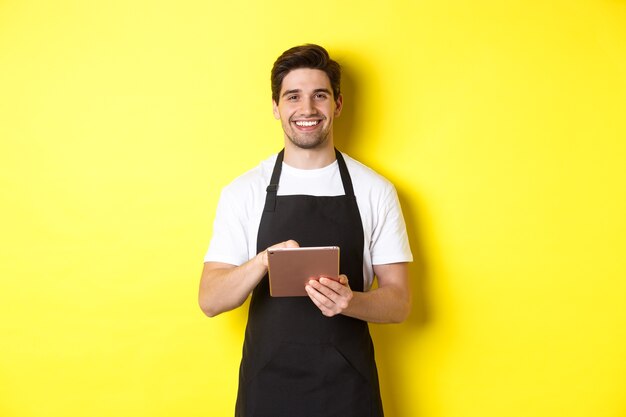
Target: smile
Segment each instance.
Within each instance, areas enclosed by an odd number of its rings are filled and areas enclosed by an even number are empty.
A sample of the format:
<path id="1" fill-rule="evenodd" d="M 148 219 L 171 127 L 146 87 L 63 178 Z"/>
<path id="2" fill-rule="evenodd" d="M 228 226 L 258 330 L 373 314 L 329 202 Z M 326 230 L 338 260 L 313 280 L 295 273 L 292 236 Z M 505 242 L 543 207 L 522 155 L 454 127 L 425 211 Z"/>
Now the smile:
<path id="1" fill-rule="evenodd" d="M 321 121 L 317 120 L 313 120 L 315 121 L 295 121 L 295 124 L 300 127 L 309 127 L 316 126 Z"/>

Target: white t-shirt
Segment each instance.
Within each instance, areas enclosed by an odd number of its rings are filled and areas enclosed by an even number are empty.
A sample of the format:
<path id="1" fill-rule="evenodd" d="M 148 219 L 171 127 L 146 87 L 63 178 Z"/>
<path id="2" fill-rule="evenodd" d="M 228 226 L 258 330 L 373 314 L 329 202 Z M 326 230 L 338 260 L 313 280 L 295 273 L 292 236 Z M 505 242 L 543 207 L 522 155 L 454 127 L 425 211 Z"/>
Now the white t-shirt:
<path id="1" fill-rule="evenodd" d="M 364 235 L 363 272 L 365 290 L 369 290 L 374 279 L 373 265 L 412 261 L 412 254 L 410 250 L 405 224 L 395 188 L 389 181 L 366 166 L 343 153 L 352 182 L 363 226 Z M 220 262 L 239 266 L 256 255 L 257 236 L 266 196 L 266 188 L 269 183 L 277 155 L 273 155 L 256 167 L 237 178 L 222 190 L 216 213 L 213 230 L 213 235 L 204 262 Z M 323 168 L 308 170 L 297 169 L 283 163 L 277 195 L 294 195 L 332 196 L 345 195 L 337 161 Z"/>

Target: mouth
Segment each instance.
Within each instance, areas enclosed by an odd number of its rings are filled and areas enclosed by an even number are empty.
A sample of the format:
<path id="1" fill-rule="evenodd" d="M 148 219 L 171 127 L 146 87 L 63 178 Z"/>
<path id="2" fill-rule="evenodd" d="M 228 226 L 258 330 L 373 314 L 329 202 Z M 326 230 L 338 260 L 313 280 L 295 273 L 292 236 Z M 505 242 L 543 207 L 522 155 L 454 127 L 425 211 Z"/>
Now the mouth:
<path id="1" fill-rule="evenodd" d="M 296 121 L 295 123 L 297 126 L 306 127 L 314 126 L 318 124 L 319 122 L 319 120 L 315 120 L 313 121 Z"/>
<path id="2" fill-rule="evenodd" d="M 313 130 L 323 121 L 320 119 L 317 119 L 313 120 L 298 120 L 292 121 L 299 130 Z"/>

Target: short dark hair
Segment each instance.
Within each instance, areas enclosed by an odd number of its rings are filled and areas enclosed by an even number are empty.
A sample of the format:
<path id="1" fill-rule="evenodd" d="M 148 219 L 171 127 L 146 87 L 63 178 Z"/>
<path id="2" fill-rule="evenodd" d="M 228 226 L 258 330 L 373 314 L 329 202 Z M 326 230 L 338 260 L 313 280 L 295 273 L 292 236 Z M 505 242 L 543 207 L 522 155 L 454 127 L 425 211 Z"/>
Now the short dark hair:
<path id="1" fill-rule="evenodd" d="M 272 99 L 278 104 L 283 79 L 292 70 L 303 68 L 318 69 L 324 71 L 329 78 L 333 94 L 335 101 L 339 97 L 340 93 L 341 67 L 337 62 L 331 59 L 326 49 L 318 45 L 312 44 L 305 44 L 288 49 L 275 61 L 271 73 L 271 79 Z"/>

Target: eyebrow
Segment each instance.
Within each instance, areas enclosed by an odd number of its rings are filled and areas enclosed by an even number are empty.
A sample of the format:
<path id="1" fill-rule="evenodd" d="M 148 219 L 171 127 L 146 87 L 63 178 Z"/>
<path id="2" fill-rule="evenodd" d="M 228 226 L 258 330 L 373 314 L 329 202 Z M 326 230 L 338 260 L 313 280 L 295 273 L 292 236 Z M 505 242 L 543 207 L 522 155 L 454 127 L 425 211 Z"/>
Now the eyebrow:
<path id="1" fill-rule="evenodd" d="M 284 97 L 290 94 L 303 92 L 302 91 L 301 89 L 292 89 L 284 92 L 281 96 L 282 97 Z M 325 88 L 320 88 L 313 90 L 313 93 L 317 93 L 322 92 L 329 94 L 331 94 L 330 90 L 329 90 Z"/>

